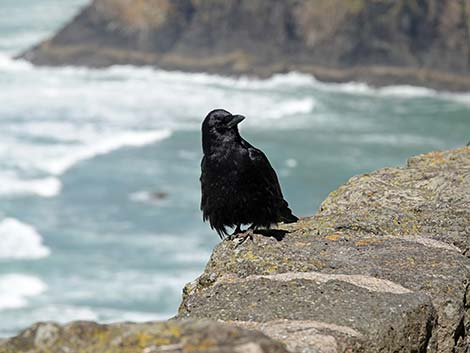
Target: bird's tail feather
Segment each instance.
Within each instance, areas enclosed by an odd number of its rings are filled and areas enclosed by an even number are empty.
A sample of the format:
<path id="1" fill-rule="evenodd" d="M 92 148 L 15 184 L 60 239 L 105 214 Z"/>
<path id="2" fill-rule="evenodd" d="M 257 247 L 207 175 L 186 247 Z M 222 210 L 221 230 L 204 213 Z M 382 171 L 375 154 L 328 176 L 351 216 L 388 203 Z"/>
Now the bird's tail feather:
<path id="1" fill-rule="evenodd" d="M 294 223 L 298 221 L 299 219 L 298 217 L 293 214 L 290 208 L 286 204 L 282 211 L 281 215 L 280 220 L 285 223 Z"/>

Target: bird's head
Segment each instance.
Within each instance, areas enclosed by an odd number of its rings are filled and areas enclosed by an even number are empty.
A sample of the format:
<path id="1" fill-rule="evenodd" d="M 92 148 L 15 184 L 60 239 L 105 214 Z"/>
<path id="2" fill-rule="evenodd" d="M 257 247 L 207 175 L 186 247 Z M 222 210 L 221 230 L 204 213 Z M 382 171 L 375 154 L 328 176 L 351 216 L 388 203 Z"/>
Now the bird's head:
<path id="1" fill-rule="evenodd" d="M 245 117 L 241 115 L 233 115 L 227 111 L 222 109 L 217 109 L 210 112 L 206 117 L 203 122 L 202 127 L 203 132 L 205 131 L 223 134 L 232 130 L 236 130 L 239 123 L 245 119 Z"/>
<path id="2" fill-rule="evenodd" d="M 203 148 L 206 149 L 211 144 L 223 143 L 224 142 L 239 138 L 238 124 L 246 118 L 241 115 L 233 115 L 227 111 L 222 109 L 217 109 L 212 111 L 207 115 L 202 124 L 202 128 Z"/>

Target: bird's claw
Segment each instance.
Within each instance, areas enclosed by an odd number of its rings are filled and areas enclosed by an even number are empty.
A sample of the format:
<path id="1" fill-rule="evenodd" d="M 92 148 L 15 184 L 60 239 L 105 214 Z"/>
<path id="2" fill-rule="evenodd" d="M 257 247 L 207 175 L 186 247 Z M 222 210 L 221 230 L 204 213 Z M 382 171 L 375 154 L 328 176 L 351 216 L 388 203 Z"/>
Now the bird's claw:
<path id="1" fill-rule="evenodd" d="M 234 234 L 232 240 L 236 240 L 237 242 L 236 248 L 237 247 L 241 245 L 248 239 L 249 239 L 254 242 L 254 233 L 252 229 L 248 229 L 248 230 L 242 233 Z"/>

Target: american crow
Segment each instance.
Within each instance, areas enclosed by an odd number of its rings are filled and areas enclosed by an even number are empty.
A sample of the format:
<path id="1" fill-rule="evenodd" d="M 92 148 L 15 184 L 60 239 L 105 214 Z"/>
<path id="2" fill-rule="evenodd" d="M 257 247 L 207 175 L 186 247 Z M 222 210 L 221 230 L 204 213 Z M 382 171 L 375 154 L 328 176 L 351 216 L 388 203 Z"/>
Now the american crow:
<path id="1" fill-rule="evenodd" d="M 241 225 L 251 225 L 250 230 L 260 227 L 270 228 L 271 224 L 283 221 L 287 223 L 297 222 L 298 218 L 292 213 L 283 197 L 277 176 L 268 159 L 262 151 L 254 147 L 241 137 L 237 125 L 246 118 L 240 115 L 233 115 L 221 108 L 210 112 L 206 117 L 202 125 L 202 137 L 203 157 L 201 163 L 201 206 L 204 221 L 209 220 L 211 228 L 216 230 L 222 240 L 228 233 L 226 227 L 236 228 L 232 236 L 241 233 Z"/>

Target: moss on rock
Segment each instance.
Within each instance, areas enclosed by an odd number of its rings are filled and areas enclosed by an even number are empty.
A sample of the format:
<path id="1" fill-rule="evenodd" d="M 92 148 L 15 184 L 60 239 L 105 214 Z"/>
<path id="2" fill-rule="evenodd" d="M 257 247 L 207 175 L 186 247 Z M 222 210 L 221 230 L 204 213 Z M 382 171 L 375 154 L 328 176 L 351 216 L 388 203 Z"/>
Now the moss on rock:
<path id="1" fill-rule="evenodd" d="M 173 321 L 138 324 L 125 323 L 106 325 L 102 325 L 91 322 L 75 322 L 63 326 L 53 323 L 38 323 L 22 332 L 18 336 L 0 343 L 0 353 L 144 353 L 168 352 L 173 353 L 199 352 L 216 353 L 239 353 L 244 352 L 263 353 L 287 353 L 283 345 L 268 338 L 260 333 L 220 323 L 204 320 L 200 321 Z"/>

